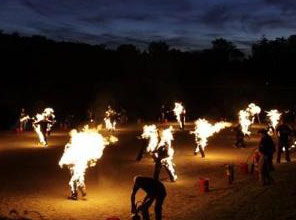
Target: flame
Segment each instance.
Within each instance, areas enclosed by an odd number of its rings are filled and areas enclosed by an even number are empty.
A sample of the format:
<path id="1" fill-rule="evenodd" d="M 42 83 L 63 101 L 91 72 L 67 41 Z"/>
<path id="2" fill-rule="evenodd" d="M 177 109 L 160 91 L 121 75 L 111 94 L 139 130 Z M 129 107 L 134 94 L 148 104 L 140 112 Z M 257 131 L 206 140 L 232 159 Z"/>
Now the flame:
<path id="1" fill-rule="evenodd" d="M 199 152 L 199 146 L 201 146 L 203 150 L 204 150 L 207 145 L 208 142 L 208 138 L 217 133 L 221 130 L 225 128 L 229 127 L 233 124 L 227 122 L 221 121 L 223 122 L 218 122 L 213 125 L 209 123 L 206 119 L 199 119 L 195 121 L 195 130 L 190 132 L 190 133 L 195 135 L 195 139 L 197 146 L 195 152 Z"/>
<path id="2" fill-rule="evenodd" d="M 45 137 L 41 130 L 41 128 L 40 124 L 35 124 L 38 122 L 44 120 L 44 115 L 42 114 L 36 114 L 35 118 L 36 118 L 35 122 L 33 123 L 33 127 L 39 138 L 40 143 L 44 146 L 48 145 L 47 144 L 45 140 Z"/>
<path id="3" fill-rule="evenodd" d="M 141 138 L 145 139 L 149 139 L 149 141 L 148 145 L 146 149 L 146 151 L 152 153 L 157 147 L 159 139 L 158 132 L 156 125 L 152 124 L 154 125 L 145 125 L 143 128 L 143 132 L 141 136 Z"/>
<path id="4" fill-rule="evenodd" d="M 90 129 L 87 125 L 80 132 L 75 129 L 70 132 L 70 140 L 65 146 L 64 152 L 59 162 L 59 165 L 62 169 L 65 165 L 70 169 L 72 176 L 69 183 L 72 192 L 75 192 L 75 186 L 84 188 L 85 186 L 84 177 L 85 179 L 85 172 L 88 167 L 92 167 L 96 165 L 97 161 L 102 157 L 105 146 L 118 141 L 116 137 L 112 136 L 105 138 L 98 132 L 100 128 Z"/>
<path id="5" fill-rule="evenodd" d="M 269 116 L 270 125 L 275 129 L 279 122 L 280 118 L 282 114 L 282 112 L 281 114 L 278 110 L 274 109 L 275 110 L 266 111 L 268 118 Z"/>
<path id="6" fill-rule="evenodd" d="M 112 107 L 108 107 L 108 109 L 105 113 L 105 117 L 104 120 L 105 124 L 105 128 L 109 130 L 110 131 L 115 131 L 116 127 L 116 120 L 115 122 L 114 118 L 116 114 L 116 112 L 112 109 L 110 108 Z"/>
<path id="7" fill-rule="evenodd" d="M 170 127 L 166 129 L 161 132 L 160 140 L 158 146 L 158 148 L 164 146 L 166 147 L 168 153 L 168 157 L 162 159 L 161 162 L 170 172 L 172 175 L 175 182 L 178 178 L 175 171 L 175 165 L 173 162 L 174 153 L 174 149 L 172 147 L 172 141 L 174 140 L 173 135 L 173 128 L 171 125 Z M 155 156 L 158 157 L 157 153 L 156 152 Z"/>
<path id="8" fill-rule="evenodd" d="M 168 155 L 168 157 L 162 159 L 161 161 L 162 165 L 166 167 L 172 175 L 175 181 L 177 180 L 177 176 L 175 173 L 174 163 L 173 162 L 174 150 L 172 147 L 172 141 L 174 140 L 173 135 L 173 128 L 171 125 L 168 129 L 162 130 L 160 136 L 159 136 L 157 126 L 153 124 L 151 125 L 145 125 L 143 128 L 143 132 L 141 136 L 141 138 L 145 139 L 149 139 L 149 142 L 146 151 L 149 152 L 154 155 L 154 157 L 158 158 L 158 156 L 157 149 L 164 146 L 166 148 Z"/>
<path id="9" fill-rule="evenodd" d="M 181 128 L 182 128 L 181 114 L 184 113 L 185 113 L 185 109 L 182 105 L 181 103 L 177 103 L 176 101 L 175 106 L 175 108 L 173 110 L 177 120 Z"/>
<path id="10" fill-rule="evenodd" d="M 261 110 L 261 108 L 253 103 L 252 103 L 248 105 L 247 109 L 243 110 L 240 110 L 239 115 L 239 123 L 241 126 L 242 131 L 244 134 L 245 135 L 249 135 L 252 133 L 249 131 L 249 127 L 253 124 L 255 119 L 255 115 L 256 115 L 260 114 Z"/>

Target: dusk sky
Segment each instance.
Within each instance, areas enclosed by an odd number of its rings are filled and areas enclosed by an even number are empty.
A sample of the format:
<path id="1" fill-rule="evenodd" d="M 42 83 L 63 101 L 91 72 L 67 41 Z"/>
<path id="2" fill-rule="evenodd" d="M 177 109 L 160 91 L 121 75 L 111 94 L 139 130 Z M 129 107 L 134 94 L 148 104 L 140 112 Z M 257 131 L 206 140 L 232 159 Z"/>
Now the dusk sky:
<path id="1" fill-rule="evenodd" d="M 272 39 L 276 37 L 286 37 L 292 34 L 296 34 L 296 0 L 291 0 L 172 0 L 0 0 L 0 28 L 6 32 L 17 32 L 30 35 L 36 34 L 46 36 L 52 39 L 61 40 L 80 41 L 93 44 L 106 44 L 112 48 L 124 43 L 131 43 L 144 48 L 153 40 L 164 40 L 171 46 L 187 50 L 203 49 L 210 46 L 210 42 L 216 38 L 222 37 L 234 42 L 240 48 L 248 48 L 251 43 L 259 39 L 264 35 L 268 38 Z"/>

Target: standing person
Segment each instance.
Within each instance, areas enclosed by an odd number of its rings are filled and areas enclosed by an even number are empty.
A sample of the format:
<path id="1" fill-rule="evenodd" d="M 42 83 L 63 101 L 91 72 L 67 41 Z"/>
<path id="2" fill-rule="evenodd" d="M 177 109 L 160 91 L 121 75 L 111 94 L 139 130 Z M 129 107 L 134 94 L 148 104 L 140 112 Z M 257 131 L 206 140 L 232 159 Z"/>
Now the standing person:
<path id="1" fill-rule="evenodd" d="M 23 107 L 21 110 L 19 121 L 19 131 L 22 132 L 26 130 L 27 123 L 29 119 L 29 117 L 30 116 L 26 115 L 25 110 Z"/>
<path id="2" fill-rule="evenodd" d="M 278 139 L 277 159 L 277 163 L 280 163 L 281 157 L 283 150 L 285 151 L 285 158 L 287 162 L 290 162 L 290 158 L 289 151 L 290 148 L 289 139 L 292 134 L 292 131 L 288 125 L 283 121 L 282 121 L 280 125 L 276 128 L 276 132 Z"/>
<path id="3" fill-rule="evenodd" d="M 166 195 L 167 195 L 166 190 L 164 184 L 159 181 L 149 177 L 136 176 L 134 179 L 134 185 L 131 196 L 131 212 L 133 216 L 133 220 L 139 210 L 143 216 L 143 220 L 150 220 L 149 211 L 150 206 L 151 206 L 155 199 L 155 219 L 158 220 L 162 220 L 162 206 L 164 202 Z M 139 189 L 141 189 L 146 192 L 146 195 L 143 201 L 142 205 L 140 205 L 137 209 L 135 200 L 136 198 L 136 193 L 137 193 Z"/>
<path id="4" fill-rule="evenodd" d="M 47 131 L 49 124 L 53 124 L 54 123 L 46 118 L 47 117 L 41 116 L 41 118 L 34 122 L 33 125 L 34 126 L 37 133 L 38 133 L 37 130 L 41 132 L 42 136 L 42 139 L 40 139 L 42 144 L 46 147 L 48 146 L 47 137 Z M 37 126 L 39 126 L 40 129 L 39 130 Z"/>
<path id="5" fill-rule="evenodd" d="M 184 107 L 183 108 L 183 109 L 180 116 L 181 120 L 181 126 L 182 124 L 181 129 L 184 130 L 185 126 L 186 115 L 186 111 Z"/>
<path id="6" fill-rule="evenodd" d="M 168 174 L 170 178 L 171 182 L 175 182 L 177 180 L 177 176 L 175 173 L 174 164 L 173 166 L 168 150 L 169 150 L 164 144 L 163 146 L 159 146 L 155 152 L 154 153 L 153 157 L 155 162 L 154 175 L 154 179 L 159 180 L 160 172 L 161 172 L 161 168 L 164 167 Z"/>
<path id="7" fill-rule="evenodd" d="M 166 112 L 165 105 L 162 105 L 161 108 L 161 121 L 160 119 L 161 123 L 165 123 L 166 121 Z"/>
<path id="8" fill-rule="evenodd" d="M 266 129 L 262 129 L 257 132 L 261 134 L 261 138 L 258 149 L 259 151 L 260 157 L 258 166 L 259 176 L 259 180 L 262 185 L 270 184 L 273 180 L 271 176 L 270 175 L 270 171 L 272 162 L 272 158 L 274 151 L 275 153 L 275 148 L 274 143 L 272 139 L 268 134 L 268 132 Z"/>
<path id="9" fill-rule="evenodd" d="M 242 128 L 240 124 L 238 125 L 234 128 L 234 130 L 236 134 L 236 141 L 235 146 L 238 148 L 245 148 L 245 144 L 244 139 L 245 136 L 243 132 L 242 133 Z"/>

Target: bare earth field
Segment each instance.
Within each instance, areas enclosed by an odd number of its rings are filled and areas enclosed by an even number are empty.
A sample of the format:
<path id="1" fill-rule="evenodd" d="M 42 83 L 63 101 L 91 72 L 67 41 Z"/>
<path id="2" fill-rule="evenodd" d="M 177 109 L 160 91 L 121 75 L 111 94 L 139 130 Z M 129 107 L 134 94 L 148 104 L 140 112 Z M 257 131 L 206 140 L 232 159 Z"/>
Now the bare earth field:
<path id="1" fill-rule="evenodd" d="M 49 148 L 37 147 L 37 135 L 31 131 L 21 134 L 10 132 L 0 132 L 0 216 L 8 216 L 11 209 L 15 209 L 22 214 L 25 210 L 36 211 L 45 219 L 92 219 L 103 220 L 111 216 L 117 216 L 121 219 L 130 219 L 130 195 L 134 175 L 152 176 L 154 167 L 152 159 L 148 155 L 140 162 L 136 162 L 136 156 L 143 142 L 135 137 L 142 133 L 142 125 L 121 127 L 115 135 L 119 138 L 119 142 L 113 146 L 107 146 L 101 159 L 94 168 L 89 168 L 86 174 L 87 200 L 72 201 L 67 199 L 69 192 L 68 182 L 70 177 L 69 170 L 58 167 L 58 162 L 63 154 L 64 146 L 69 140 L 68 132 L 54 132 L 49 139 Z M 252 138 L 247 141 L 247 149 L 237 149 L 232 146 L 236 138 L 229 128 L 210 138 L 205 160 L 193 155 L 195 145 L 194 136 L 189 134 L 189 130 L 193 129 L 193 125 L 189 124 L 184 132 L 176 129 L 174 142 L 176 171 L 179 178 L 176 183 L 169 182 L 167 174 L 163 170 L 161 177 L 167 189 L 168 194 L 164 206 L 164 220 L 221 219 L 296 219 L 296 169 L 293 152 L 291 163 L 283 163 L 277 166 L 274 174 L 275 184 L 268 186 L 262 187 L 252 175 L 241 174 L 239 167 L 239 162 L 245 162 L 259 142 L 259 136 L 255 133 L 259 126 L 254 126 Z M 228 185 L 226 175 L 225 164 L 236 163 L 235 181 L 232 185 Z M 210 192 L 205 194 L 199 192 L 199 177 L 206 177 L 210 179 Z M 40 219 L 37 213 L 32 213 L 28 216 L 33 219 Z M 153 208 L 150 215 L 153 216 Z"/>

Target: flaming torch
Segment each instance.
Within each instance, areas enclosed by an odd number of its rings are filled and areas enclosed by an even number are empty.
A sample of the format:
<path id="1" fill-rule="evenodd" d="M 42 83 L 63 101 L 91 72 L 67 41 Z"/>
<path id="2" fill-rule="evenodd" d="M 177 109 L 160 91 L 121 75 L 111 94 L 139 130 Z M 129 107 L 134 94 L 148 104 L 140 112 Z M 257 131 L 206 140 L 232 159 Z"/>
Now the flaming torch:
<path id="1" fill-rule="evenodd" d="M 184 107 L 183 107 L 181 103 L 177 103 L 176 101 L 175 106 L 175 108 L 173 110 L 175 115 L 180 127 L 180 129 L 184 129 L 185 117 L 186 111 Z"/>
<path id="2" fill-rule="evenodd" d="M 274 133 L 275 130 L 277 125 L 278 125 L 279 121 L 281 117 L 282 113 L 281 114 L 278 110 L 274 109 L 275 110 L 266 111 L 267 115 L 269 119 L 269 127 L 272 129 L 269 129 L 269 133 L 271 136 L 273 132 Z"/>
<path id="3" fill-rule="evenodd" d="M 99 159 L 102 157 L 105 146 L 110 144 L 110 140 L 117 142 L 117 138 L 109 138 L 109 140 L 105 139 L 99 132 L 98 134 L 98 129 L 90 129 L 87 125 L 80 132 L 74 129 L 70 133 L 70 141 L 66 144 L 63 155 L 59 161 L 59 165 L 62 169 L 66 165 L 69 169 L 71 174 L 71 178 L 69 183 L 71 190 L 72 195 L 69 199 L 78 200 L 78 189 L 84 198 L 86 196 L 85 175 L 86 169 L 89 167 L 94 167 Z"/>
<path id="4" fill-rule="evenodd" d="M 204 154 L 205 146 L 206 148 L 208 142 L 208 138 L 215 134 L 216 133 L 220 132 L 220 130 L 231 126 L 231 123 L 225 122 L 218 122 L 213 125 L 209 123 L 206 119 L 197 119 L 199 120 L 195 121 L 195 130 L 190 132 L 190 133 L 195 135 L 195 139 L 197 146 L 195 150 L 195 155 L 200 152 L 201 153 L 201 157 L 205 158 L 205 152 Z"/>

